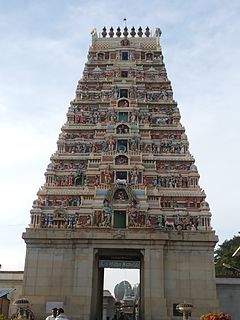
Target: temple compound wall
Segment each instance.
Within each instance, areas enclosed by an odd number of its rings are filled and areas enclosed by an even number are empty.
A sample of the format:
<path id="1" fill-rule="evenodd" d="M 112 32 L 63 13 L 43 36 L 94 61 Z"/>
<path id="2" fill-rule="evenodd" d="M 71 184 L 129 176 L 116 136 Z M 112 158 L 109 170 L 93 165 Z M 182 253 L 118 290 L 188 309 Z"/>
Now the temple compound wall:
<path id="1" fill-rule="evenodd" d="M 225 313 L 232 315 L 232 320 L 238 320 L 239 310 L 239 303 L 238 298 L 240 294 L 240 279 L 236 278 L 216 278 L 217 297 L 219 301 L 220 309 Z M 0 271 L 0 288 L 14 288 L 15 290 L 10 293 L 7 297 L 10 301 L 8 315 L 9 319 L 16 311 L 16 308 L 13 304 L 14 301 L 22 296 L 23 271 Z M 109 301 L 110 299 L 110 308 L 112 303 L 108 292 L 107 298 L 105 302 L 105 308 L 108 308 Z M 48 315 L 47 309 L 46 311 L 44 317 Z M 106 320 L 106 319 L 103 314 L 103 319 Z M 16 272 L 18 276 L 16 280 Z"/>

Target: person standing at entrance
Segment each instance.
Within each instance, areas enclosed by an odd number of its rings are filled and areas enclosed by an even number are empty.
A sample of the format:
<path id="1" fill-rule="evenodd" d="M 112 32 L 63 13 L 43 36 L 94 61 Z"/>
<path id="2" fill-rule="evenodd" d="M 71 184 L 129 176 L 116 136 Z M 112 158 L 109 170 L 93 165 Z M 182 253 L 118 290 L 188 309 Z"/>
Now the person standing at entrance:
<path id="1" fill-rule="evenodd" d="M 45 318 L 47 319 L 44 320 L 55 320 L 56 316 L 57 318 L 57 313 L 58 309 L 57 308 L 53 308 L 52 310 L 52 314 Z"/>
<path id="2" fill-rule="evenodd" d="M 125 320 L 125 318 L 123 312 L 121 312 L 119 317 L 118 320 Z"/>
<path id="3" fill-rule="evenodd" d="M 69 320 L 65 314 L 64 315 L 64 310 L 61 308 L 60 307 L 57 311 L 57 315 L 56 320 Z"/>

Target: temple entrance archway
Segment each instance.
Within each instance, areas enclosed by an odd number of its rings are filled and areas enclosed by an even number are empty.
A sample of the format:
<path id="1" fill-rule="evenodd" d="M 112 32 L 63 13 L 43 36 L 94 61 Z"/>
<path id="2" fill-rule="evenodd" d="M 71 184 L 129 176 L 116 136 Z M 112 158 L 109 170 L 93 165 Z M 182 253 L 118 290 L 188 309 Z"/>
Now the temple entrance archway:
<path id="1" fill-rule="evenodd" d="M 116 301 L 115 312 L 120 314 L 120 312 L 132 314 L 133 320 L 140 317 L 140 315 L 142 319 L 144 311 L 141 302 L 143 299 L 143 258 L 142 254 L 140 250 L 124 249 L 119 249 L 115 250 L 111 249 L 98 249 L 95 255 L 95 261 L 93 273 L 93 291 L 94 293 L 92 301 L 92 319 L 103 320 L 107 320 L 108 318 L 106 311 L 107 306 L 103 304 L 104 278 L 106 269 L 134 269 L 139 272 L 139 276 L 138 299 L 130 301 L 129 297 L 125 294 L 125 303 L 123 298 L 121 301 Z M 114 295 L 113 291 L 112 293 L 113 297 Z M 131 305 L 131 308 L 128 307 Z"/>

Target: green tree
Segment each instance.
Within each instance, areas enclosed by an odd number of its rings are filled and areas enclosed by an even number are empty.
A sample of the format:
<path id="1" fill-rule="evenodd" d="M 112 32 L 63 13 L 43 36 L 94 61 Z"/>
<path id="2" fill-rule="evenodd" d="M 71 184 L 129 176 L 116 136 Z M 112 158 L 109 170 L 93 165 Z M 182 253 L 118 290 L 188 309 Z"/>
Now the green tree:
<path id="1" fill-rule="evenodd" d="M 240 245 L 240 236 L 234 236 L 233 238 L 229 240 L 225 240 L 215 251 L 215 263 L 216 277 L 240 277 L 240 272 L 236 270 L 225 267 L 223 264 L 226 264 L 235 267 L 235 268 L 240 270 L 240 257 L 232 257 L 232 255 L 237 249 Z"/>

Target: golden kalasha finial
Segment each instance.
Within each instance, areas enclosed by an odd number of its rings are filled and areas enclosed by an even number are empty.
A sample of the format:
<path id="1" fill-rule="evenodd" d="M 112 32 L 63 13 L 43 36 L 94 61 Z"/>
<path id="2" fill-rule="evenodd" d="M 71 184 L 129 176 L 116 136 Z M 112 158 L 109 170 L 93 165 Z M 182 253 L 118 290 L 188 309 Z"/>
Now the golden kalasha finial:
<path id="1" fill-rule="evenodd" d="M 128 28 L 126 26 L 124 29 L 123 35 L 126 37 L 128 36 Z"/>
<path id="2" fill-rule="evenodd" d="M 116 36 L 119 37 L 121 36 L 121 30 L 119 26 L 117 29 Z"/>
<path id="3" fill-rule="evenodd" d="M 112 38 L 114 36 L 114 32 L 113 29 L 114 31 L 113 27 L 111 27 L 109 32 L 109 36 Z"/>
<path id="4" fill-rule="evenodd" d="M 141 26 L 140 26 L 138 30 L 138 36 L 141 37 L 142 37 L 143 34 Z"/>
<path id="5" fill-rule="evenodd" d="M 136 34 L 135 29 L 133 26 L 131 29 L 130 35 L 133 37 L 135 37 Z"/>
<path id="6" fill-rule="evenodd" d="M 107 36 L 106 27 L 105 27 L 101 30 L 104 30 L 102 32 L 102 36 L 105 37 Z"/>
<path id="7" fill-rule="evenodd" d="M 146 37 L 149 37 L 150 35 L 149 27 L 146 27 L 145 33 Z"/>

